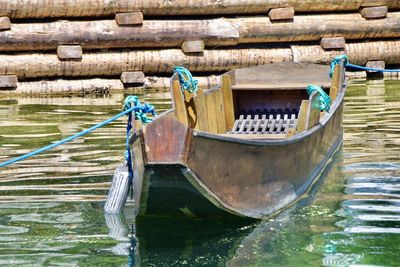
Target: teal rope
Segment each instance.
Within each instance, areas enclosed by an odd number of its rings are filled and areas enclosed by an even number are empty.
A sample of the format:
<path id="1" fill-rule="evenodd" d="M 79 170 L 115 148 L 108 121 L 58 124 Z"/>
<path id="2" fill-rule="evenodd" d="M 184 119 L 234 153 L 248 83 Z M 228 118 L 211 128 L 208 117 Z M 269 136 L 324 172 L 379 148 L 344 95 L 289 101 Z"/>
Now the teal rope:
<path id="1" fill-rule="evenodd" d="M 156 114 L 154 108 L 154 106 L 147 104 L 141 104 L 138 97 L 136 96 L 129 96 L 125 99 L 124 106 L 124 110 L 127 110 L 132 108 L 132 103 L 135 108 L 136 106 L 135 113 L 135 119 L 141 121 L 146 124 L 147 123 L 151 122 L 152 120 L 151 118 L 147 117 L 146 113 L 152 114 L 154 117 Z"/>
<path id="2" fill-rule="evenodd" d="M 336 57 L 331 61 L 330 66 L 330 68 L 329 77 L 333 78 L 334 69 L 336 65 L 341 63 L 343 60 L 345 68 L 348 65 L 349 61 L 349 59 L 347 55 L 341 55 Z"/>
<path id="3" fill-rule="evenodd" d="M 349 59 L 347 55 L 342 55 L 335 57 L 332 61 L 330 65 L 330 71 L 329 76 L 332 77 L 333 75 L 335 65 L 340 64 L 343 59 L 344 61 L 344 66 L 347 68 L 357 70 L 368 71 L 382 73 L 387 72 L 391 73 L 396 72 L 400 72 L 400 69 L 384 69 L 370 68 L 362 66 L 349 63 Z"/>
<path id="4" fill-rule="evenodd" d="M 125 101 L 126 106 L 124 107 L 124 111 L 100 123 L 78 133 L 57 142 L 46 146 L 23 155 L 9 160 L 4 162 L 0 163 L 0 168 L 7 166 L 19 161 L 24 160 L 31 157 L 51 149 L 71 141 L 79 137 L 81 137 L 95 130 L 104 126 L 109 123 L 114 121 L 121 117 L 134 111 L 139 114 L 147 111 L 155 115 L 154 108 L 152 105 L 141 105 L 139 101 L 135 98 L 130 98 L 126 98 L 133 101 Z M 147 123 L 150 119 L 142 115 L 139 115 L 139 118 L 143 121 L 141 122 Z M 131 102 L 139 104 L 132 106 Z"/>
<path id="5" fill-rule="evenodd" d="M 189 92 L 190 93 L 196 93 L 198 90 L 198 80 L 194 79 L 192 75 L 189 70 L 185 68 L 180 66 L 173 67 L 174 73 L 177 73 L 180 81 L 182 93 L 185 90 Z"/>
<path id="6" fill-rule="evenodd" d="M 325 92 L 321 87 L 313 85 L 308 85 L 307 88 L 307 92 L 310 96 L 313 92 L 317 91 L 320 95 L 320 110 L 329 112 L 330 110 L 330 106 L 332 102 L 331 98 Z"/>

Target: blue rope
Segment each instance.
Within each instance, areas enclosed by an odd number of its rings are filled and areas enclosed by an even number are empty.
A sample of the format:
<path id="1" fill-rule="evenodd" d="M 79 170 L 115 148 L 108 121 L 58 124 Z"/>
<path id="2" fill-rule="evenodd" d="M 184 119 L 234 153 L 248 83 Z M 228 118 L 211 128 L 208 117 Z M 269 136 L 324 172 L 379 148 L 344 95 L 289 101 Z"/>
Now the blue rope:
<path id="1" fill-rule="evenodd" d="M 109 123 L 114 121 L 123 116 L 127 114 L 131 115 L 131 112 L 135 111 L 135 118 L 141 119 L 143 123 L 147 123 L 152 120 L 141 114 L 145 112 L 155 115 L 154 108 L 152 105 L 144 104 L 146 105 L 141 105 L 137 97 L 132 98 L 128 97 L 125 103 L 124 111 L 100 123 L 78 133 L 57 142 L 46 146 L 28 153 L 1 163 L 0 164 L 0 168 L 7 166 L 19 161 L 24 160 L 31 157 L 51 149 L 71 141 L 79 137 L 81 137 L 95 130 L 104 126 Z M 127 140 L 127 148 L 129 145 L 129 140 Z M 136 105 L 131 106 L 132 102 Z M 137 112 L 140 115 L 136 116 Z M 127 133 L 128 131 L 128 126 L 127 127 Z"/>
<path id="2" fill-rule="evenodd" d="M 307 88 L 307 92 L 310 96 L 313 92 L 317 91 L 320 95 L 320 110 L 329 112 L 330 110 L 330 105 L 332 102 L 332 101 L 329 95 L 327 95 L 323 89 L 321 87 L 313 85 L 308 85 Z"/>
<path id="3" fill-rule="evenodd" d="M 194 79 L 192 75 L 189 70 L 185 68 L 180 66 L 177 66 L 173 68 L 174 72 L 178 74 L 181 86 L 182 93 L 185 90 L 191 93 L 196 93 L 198 90 L 198 80 Z"/>
<path id="4" fill-rule="evenodd" d="M 384 69 L 370 68 L 362 66 L 349 63 L 349 59 L 347 55 L 342 55 L 335 57 L 332 61 L 330 65 L 330 71 L 329 76 L 332 77 L 333 75 L 335 65 L 340 64 L 341 61 L 344 60 L 344 66 L 351 69 L 358 70 L 375 72 L 382 73 L 387 72 L 391 73 L 396 72 L 400 72 L 400 69 Z"/>

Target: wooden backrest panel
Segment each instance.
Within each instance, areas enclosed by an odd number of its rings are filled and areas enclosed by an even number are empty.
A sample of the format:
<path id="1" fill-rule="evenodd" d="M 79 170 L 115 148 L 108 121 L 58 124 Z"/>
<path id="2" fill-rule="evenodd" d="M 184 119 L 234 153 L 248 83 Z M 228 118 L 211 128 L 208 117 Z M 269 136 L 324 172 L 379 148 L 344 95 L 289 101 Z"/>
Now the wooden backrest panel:
<path id="1" fill-rule="evenodd" d="M 222 94 L 223 98 L 223 107 L 225 115 L 225 121 L 226 125 L 225 130 L 227 131 L 231 130 L 235 121 L 234 108 L 232 91 L 231 84 L 231 79 L 229 75 L 223 75 L 221 79 L 222 82 L 221 89 Z"/>
<path id="2" fill-rule="evenodd" d="M 297 132 L 300 133 L 306 130 L 307 130 L 307 115 L 309 107 L 309 100 L 302 100 L 300 107 L 298 118 L 297 127 Z"/>
<path id="3" fill-rule="evenodd" d="M 172 91 L 171 93 L 172 97 L 172 101 L 174 112 L 175 118 L 180 122 L 185 125 L 188 125 L 188 120 L 186 108 L 184 100 L 184 96 L 181 90 L 181 86 L 180 85 L 179 80 L 173 78 L 171 82 L 172 82 Z"/>
<path id="4" fill-rule="evenodd" d="M 336 66 L 335 64 L 334 72 L 333 74 L 331 87 L 329 93 L 330 98 L 331 98 L 333 102 L 336 98 L 340 89 L 341 73 L 340 68 L 341 70 L 341 66 L 338 63 Z"/>
<path id="5" fill-rule="evenodd" d="M 320 112 L 321 114 L 320 107 L 320 93 L 316 92 L 314 92 L 310 95 L 309 99 L 309 103 L 307 115 L 307 124 L 306 128 L 307 130 L 313 127 L 319 123 L 320 117 Z"/>

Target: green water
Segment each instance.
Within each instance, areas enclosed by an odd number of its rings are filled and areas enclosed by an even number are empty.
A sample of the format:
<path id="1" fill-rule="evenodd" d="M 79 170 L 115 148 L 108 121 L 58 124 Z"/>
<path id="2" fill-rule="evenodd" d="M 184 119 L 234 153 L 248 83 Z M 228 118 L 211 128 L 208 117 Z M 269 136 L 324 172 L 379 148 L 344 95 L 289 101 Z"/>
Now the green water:
<path id="1" fill-rule="evenodd" d="M 262 222 L 193 219 L 189 220 L 151 218 L 134 220 L 128 209 L 124 216 L 105 216 L 101 210 L 113 171 L 123 160 L 125 120 L 120 120 L 83 138 L 64 145 L 50 152 L 0 170 L 0 266 L 232 266 L 400 266 L 400 81 L 371 80 L 366 82 L 354 82 L 347 91 L 344 121 L 345 134 L 342 147 L 308 196 L 276 217 Z M 0 99 L 0 162 L 68 136 L 118 113 L 124 96 L 117 94 L 109 97 L 89 98 L 34 98 L 24 97 Z M 148 92 L 140 98 L 154 104 L 158 110 L 165 110 L 171 105 L 166 92 Z"/>

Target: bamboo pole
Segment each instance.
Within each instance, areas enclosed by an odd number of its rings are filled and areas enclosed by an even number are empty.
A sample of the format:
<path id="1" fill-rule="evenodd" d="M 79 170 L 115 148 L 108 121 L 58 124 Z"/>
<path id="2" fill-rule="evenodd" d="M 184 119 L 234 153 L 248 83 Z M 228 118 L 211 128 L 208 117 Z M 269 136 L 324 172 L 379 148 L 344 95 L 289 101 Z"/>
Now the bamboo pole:
<path id="1" fill-rule="evenodd" d="M 324 37 L 341 36 L 349 40 L 354 39 L 377 38 L 389 38 L 400 37 L 400 12 L 388 13 L 387 19 L 373 20 L 364 20 L 359 13 L 348 14 L 306 15 L 295 16 L 293 23 L 273 23 L 266 17 L 257 17 L 233 19 L 187 20 L 153 20 L 145 21 L 141 27 L 119 27 L 114 20 L 84 21 L 60 21 L 48 23 L 25 23 L 13 24 L 12 30 L 0 32 L 0 50 L 5 51 L 50 50 L 55 49 L 60 44 L 81 44 L 84 49 L 93 49 L 139 47 L 180 47 L 185 40 L 203 40 L 207 47 L 222 46 L 230 46 L 240 43 L 260 43 L 306 41 L 317 41 Z"/>
<path id="2" fill-rule="evenodd" d="M 38 50 L 53 50 L 60 44 L 81 44 L 84 49 L 124 48 L 133 47 L 180 47 L 185 40 L 190 40 L 194 39 L 203 40 L 207 46 L 229 46 L 237 44 L 239 38 L 239 34 L 236 28 L 231 23 L 224 19 L 213 19 L 211 20 L 156 20 L 144 21 L 143 25 L 139 27 L 121 27 L 113 20 L 81 21 L 60 21 L 45 23 L 19 23 L 13 24 L 11 30 L 7 31 L 0 31 L 0 50 L 5 51 Z"/>
<path id="3" fill-rule="evenodd" d="M 221 0 L 217 1 L 203 0 L 176 0 L 172 1 L 158 0 L 116 0 L 112 1 L 106 0 L 0 0 L 0 16 L 8 16 L 11 18 L 37 18 L 60 17 L 110 16 L 120 12 L 126 12 L 141 11 L 145 15 L 199 15 L 222 14 L 239 14 L 262 13 L 266 14 L 271 9 L 292 6 L 298 12 L 342 11 L 356 11 L 363 5 L 373 5 L 370 0 Z M 380 5 L 387 5 L 392 9 L 400 9 L 400 1 L 385 0 L 380 2 Z"/>

